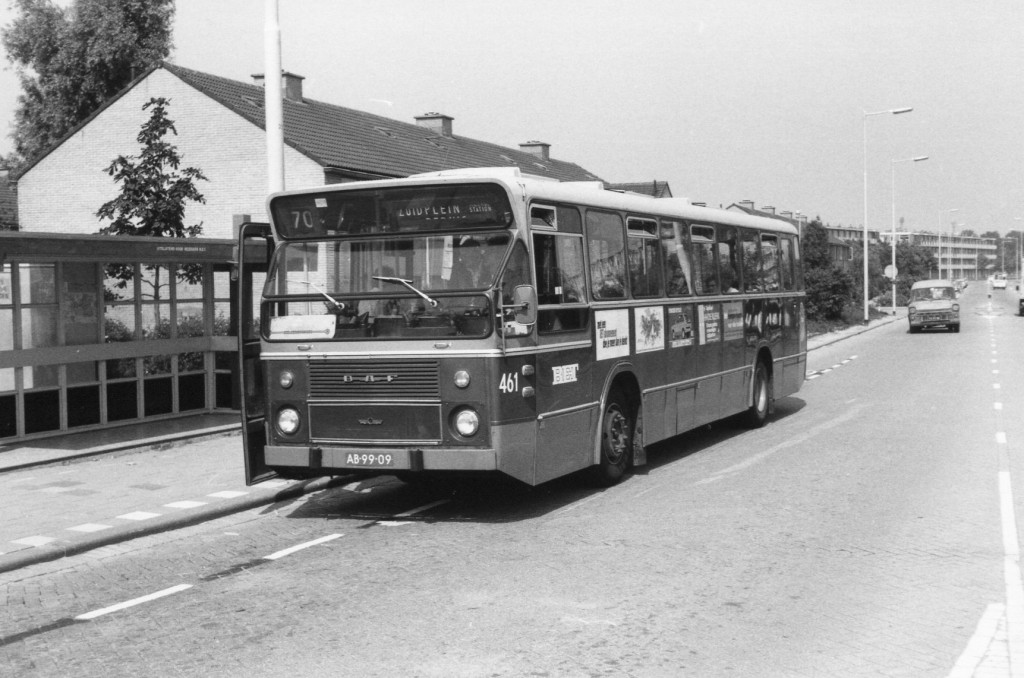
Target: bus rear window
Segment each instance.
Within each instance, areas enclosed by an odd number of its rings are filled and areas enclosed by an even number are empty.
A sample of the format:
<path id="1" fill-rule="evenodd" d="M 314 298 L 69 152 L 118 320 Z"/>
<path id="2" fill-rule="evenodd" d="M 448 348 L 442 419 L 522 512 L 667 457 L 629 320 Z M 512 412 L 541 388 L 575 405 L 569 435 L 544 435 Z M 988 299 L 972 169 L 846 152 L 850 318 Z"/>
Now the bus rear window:
<path id="1" fill-rule="evenodd" d="M 500 186 L 489 184 L 468 184 L 362 190 L 325 190 L 321 192 L 279 196 L 271 201 L 271 213 L 276 232 L 285 239 L 314 238 L 457 229 L 472 227 L 507 227 L 513 224 L 512 210 L 505 192 Z"/>

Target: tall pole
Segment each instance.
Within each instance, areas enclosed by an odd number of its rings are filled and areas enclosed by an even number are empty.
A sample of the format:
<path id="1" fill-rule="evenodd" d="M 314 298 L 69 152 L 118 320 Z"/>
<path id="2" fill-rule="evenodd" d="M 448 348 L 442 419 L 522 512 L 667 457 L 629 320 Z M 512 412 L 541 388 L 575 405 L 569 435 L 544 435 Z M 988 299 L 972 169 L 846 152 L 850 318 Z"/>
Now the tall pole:
<path id="1" fill-rule="evenodd" d="M 891 159 L 891 191 L 892 219 L 891 226 L 892 230 L 891 253 L 892 289 L 891 296 L 891 303 L 892 315 L 895 316 L 896 312 L 896 301 L 897 287 L 896 280 L 897 276 L 896 261 L 896 223 L 895 190 L 895 167 L 897 163 L 904 162 L 919 162 L 927 160 L 929 156 L 917 156 L 917 157 L 897 159 Z"/>
<path id="2" fill-rule="evenodd" d="M 265 60 L 264 73 L 265 120 L 268 168 L 268 186 L 270 194 L 284 190 L 283 116 L 282 87 L 281 34 L 278 16 L 278 0 L 265 0 L 264 53 Z"/>
<path id="3" fill-rule="evenodd" d="M 869 272 L 868 260 L 869 250 L 868 244 L 869 238 L 868 213 L 868 182 L 867 119 L 872 116 L 887 114 L 899 114 L 911 112 L 914 108 L 907 107 L 895 109 L 888 109 L 883 111 L 869 112 L 865 111 L 862 118 L 863 130 L 863 195 L 864 211 L 863 238 L 863 316 L 865 325 L 869 322 L 869 282 L 868 278 Z"/>

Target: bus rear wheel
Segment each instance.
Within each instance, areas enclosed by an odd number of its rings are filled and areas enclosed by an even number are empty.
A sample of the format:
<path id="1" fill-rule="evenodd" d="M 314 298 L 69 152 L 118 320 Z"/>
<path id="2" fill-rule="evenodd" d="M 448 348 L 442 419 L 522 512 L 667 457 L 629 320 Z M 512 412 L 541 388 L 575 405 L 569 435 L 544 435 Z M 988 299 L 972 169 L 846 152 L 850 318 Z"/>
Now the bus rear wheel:
<path id="1" fill-rule="evenodd" d="M 759 360 L 756 365 L 753 377 L 753 400 L 749 408 L 744 414 L 744 424 L 749 428 L 760 428 L 766 423 L 770 408 L 772 384 L 768 370 L 764 362 Z"/>
<path id="2" fill-rule="evenodd" d="M 622 479 L 630 465 L 633 454 L 635 421 L 625 399 L 619 391 L 612 391 L 608 396 L 602 417 L 601 432 L 601 451 L 600 462 L 593 470 L 594 479 L 599 485 L 608 486 L 616 484 Z"/>

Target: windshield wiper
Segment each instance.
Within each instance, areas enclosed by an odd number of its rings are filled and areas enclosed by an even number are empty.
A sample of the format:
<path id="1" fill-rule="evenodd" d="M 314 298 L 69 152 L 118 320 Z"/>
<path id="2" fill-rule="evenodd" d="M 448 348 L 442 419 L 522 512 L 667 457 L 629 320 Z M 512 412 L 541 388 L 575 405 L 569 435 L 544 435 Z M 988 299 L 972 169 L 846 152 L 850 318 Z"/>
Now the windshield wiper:
<path id="1" fill-rule="evenodd" d="M 295 282 L 309 286 L 326 298 L 333 308 L 339 312 L 339 313 L 345 310 L 345 304 L 336 300 L 325 291 L 313 282 L 298 280 L 291 280 L 288 282 Z"/>
<path id="2" fill-rule="evenodd" d="M 395 277 L 381 276 L 371 276 L 376 280 L 397 284 L 401 284 L 424 299 L 433 307 L 438 307 L 438 302 L 412 285 L 411 281 Z"/>

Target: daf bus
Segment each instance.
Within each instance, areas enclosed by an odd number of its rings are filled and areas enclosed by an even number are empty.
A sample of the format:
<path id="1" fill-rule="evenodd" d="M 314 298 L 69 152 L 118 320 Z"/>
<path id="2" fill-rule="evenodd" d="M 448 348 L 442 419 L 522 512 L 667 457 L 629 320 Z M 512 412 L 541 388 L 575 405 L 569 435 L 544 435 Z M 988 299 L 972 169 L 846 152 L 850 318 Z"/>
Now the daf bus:
<path id="1" fill-rule="evenodd" d="M 606 189 L 600 182 L 561 182 L 529 176 L 515 168 L 476 168 L 283 192 L 268 198 L 269 224 L 246 224 L 240 228 L 238 254 L 242 414 L 247 482 L 348 474 L 390 474 L 413 479 L 420 474 L 497 472 L 534 485 L 581 470 L 602 484 L 615 484 L 635 465 L 645 464 L 648 445 L 734 414 L 755 428 L 766 423 L 775 400 L 797 392 L 806 376 L 806 329 L 798 234 L 790 222 Z"/>

